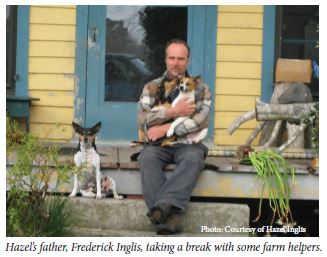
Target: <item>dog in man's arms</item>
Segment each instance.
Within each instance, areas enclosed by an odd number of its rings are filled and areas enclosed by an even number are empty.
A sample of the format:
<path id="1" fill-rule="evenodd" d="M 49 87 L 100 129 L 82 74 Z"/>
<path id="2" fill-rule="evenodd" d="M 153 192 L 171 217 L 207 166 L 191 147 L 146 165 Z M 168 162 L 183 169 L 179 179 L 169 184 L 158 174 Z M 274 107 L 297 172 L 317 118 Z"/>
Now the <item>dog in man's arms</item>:
<path id="1" fill-rule="evenodd" d="M 79 143 L 77 148 L 77 152 L 74 156 L 74 162 L 78 171 L 80 172 L 75 172 L 74 177 L 74 186 L 72 191 L 69 197 L 75 197 L 79 190 L 83 197 L 96 197 L 98 200 L 104 197 L 112 191 L 115 200 L 119 200 L 123 199 L 123 196 L 117 194 L 115 181 L 111 177 L 107 176 L 103 177 L 100 168 L 100 156 L 97 150 L 95 142 L 95 138 L 101 127 L 101 122 L 99 122 L 90 128 L 83 128 L 78 124 L 72 121 L 72 125 L 75 131 L 75 132 L 79 134 Z"/>
<path id="2" fill-rule="evenodd" d="M 159 98 L 159 102 L 152 107 L 151 112 L 155 112 L 161 109 L 166 109 L 170 107 L 174 107 L 180 100 L 187 97 L 189 101 L 194 102 L 195 100 L 195 90 L 199 82 L 200 76 L 190 77 L 183 77 L 175 79 L 169 82 L 165 82 L 163 88 L 161 89 L 165 91 L 160 95 L 164 96 Z M 177 138 L 175 134 L 174 136 L 174 131 L 177 126 L 183 122 L 187 121 L 191 117 L 187 116 L 185 117 L 179 117 L 174 120 L 171 125 L 167 132 L 166 137 L 155 142 L 149 142 L 146 137 L 146 129 L 145 124 L 139 128 L 139 141 L 133 141 L 139 143 L 147 143 L 154 144 L 163 146 L 167 146 L 178 143 L 193 144 L 199 143 L 201 141 L 206 137 L 209 129 L 205 127 L 198 131 L 188 134 L 184 137 Z M 170 96 L 174 90 L 178 90 L 178 95 L 171 101 Z"/>

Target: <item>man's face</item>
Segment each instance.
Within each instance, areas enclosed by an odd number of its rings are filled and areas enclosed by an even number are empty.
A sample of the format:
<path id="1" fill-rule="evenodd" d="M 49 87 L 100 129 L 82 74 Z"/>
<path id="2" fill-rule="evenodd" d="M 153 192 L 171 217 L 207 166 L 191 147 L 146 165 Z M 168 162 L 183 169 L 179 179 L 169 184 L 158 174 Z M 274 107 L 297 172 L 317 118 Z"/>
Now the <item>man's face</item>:
<path id="1" fill-rule="evenodd" d="M 179 76 L 183 76 L 185 73 L 187 68 L 188 62 L 189 64 L 188 52 L 187 47 L 182 44 L 178 44 L 174 43 L 170 45 L 169 45 L 167 49 L 166 50 L 166 58 L 165 60 L 168 73 L 169 77 L 171 78 L 175 78 Z"/>

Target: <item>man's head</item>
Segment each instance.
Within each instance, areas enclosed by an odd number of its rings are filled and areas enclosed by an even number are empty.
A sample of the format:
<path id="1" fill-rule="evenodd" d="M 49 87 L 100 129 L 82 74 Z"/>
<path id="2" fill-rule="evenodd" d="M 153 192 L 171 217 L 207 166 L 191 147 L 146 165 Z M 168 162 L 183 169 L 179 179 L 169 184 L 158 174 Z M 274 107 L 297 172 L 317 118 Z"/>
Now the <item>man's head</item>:
<path id="1" fill-rule="evenodd" d="M 190 53 L 190 49 L 186 42 L 182 40 L 176 39 L 174 39 L 169 41 L 166 45 L 165 54 L 165 61 L 168 74 L 170 78 L 176 78 L 182 76 L 184 76 L 188 66 Z"/>

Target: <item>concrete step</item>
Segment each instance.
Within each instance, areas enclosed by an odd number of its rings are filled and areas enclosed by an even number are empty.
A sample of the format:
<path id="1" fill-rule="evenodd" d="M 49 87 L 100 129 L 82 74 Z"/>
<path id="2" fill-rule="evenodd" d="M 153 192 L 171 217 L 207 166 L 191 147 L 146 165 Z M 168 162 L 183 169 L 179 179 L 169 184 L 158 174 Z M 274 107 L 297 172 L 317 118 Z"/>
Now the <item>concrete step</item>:
<path id="1" fill-rule="evenodd" d="M 118 234 L 133 236 L 140 236 L 144 234 L 144 236 L 155 236 L 154 227 L 146 216 L 147 209 L 143 200 L 135 200 L 125 199 L 120 201 L 109 198 L 98 200 L 89 198 L 77 197 L 68 199 L 73 209 L 75 215 L 78 219 L 78 228 L 75 229 L 75 235 L 82 236 L 89 234 L 89 236 L 108 236 Z M 182 224 L 185 235 L 190 234 L 200 234 L 202 226 L 206 226 L 207 230 L 213 233 L 204 233 L 208 236 L 239 236 L 245 234 L 232 231 L 228 231 L 232 228 L 248 228 L 250 212 L 248 206 L 243 204 L 215 203 L 205 203 L 191 202 L 184 216 Z M 220 228 L 223 231 L 217 232 Z"/>
<path id="2" fill-rule="evenodd" d="M 102 229 L 96 228 L 89 228 L 81 227 L 79 228 L 75 227 L 72 231 L 72 236 L 83 237 L 165 237 L 167 236 L 157 235 L 155 231 L 151 231 L 119 230 Z M 185 237 L 213 237 L 242 236 L 247 236 L 247 234 L 241 233 L 237 234 L 237 233 L 232 234 L 228 233 L 198 233 L 185 232 L 178 234 L 172 236 Z"/>

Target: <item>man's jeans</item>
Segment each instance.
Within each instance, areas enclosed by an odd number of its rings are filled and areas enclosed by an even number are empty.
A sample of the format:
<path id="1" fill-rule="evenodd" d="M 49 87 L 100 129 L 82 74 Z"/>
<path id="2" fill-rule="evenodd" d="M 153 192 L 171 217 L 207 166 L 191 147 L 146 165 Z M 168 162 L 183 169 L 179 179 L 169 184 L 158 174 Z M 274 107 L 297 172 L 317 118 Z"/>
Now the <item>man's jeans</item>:
<path id="1" fill-rule="evenodd" d="M 194 144 L 190 145 L 184 144 L 177 144 L 170 147 L 165 147 L 149 145 L 145 145 L 138 159 L 141 175 L 143 195 L 148 208 L 150 209 L 159 204 L 169 204 L 181 209 L 181 210 L 185 210 L 188 204 L 192 192 L 196 184 L 199 175 L 204 166 L 204 160 L 209 149 L 203 144 Z M 164 169 L 168 163 L 176 163 L 176 168 L 168 178 L 165 173 Z"/>

